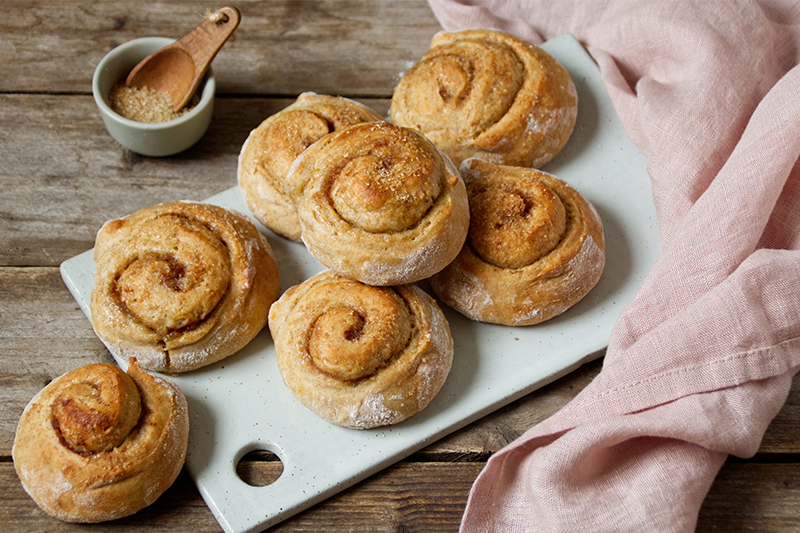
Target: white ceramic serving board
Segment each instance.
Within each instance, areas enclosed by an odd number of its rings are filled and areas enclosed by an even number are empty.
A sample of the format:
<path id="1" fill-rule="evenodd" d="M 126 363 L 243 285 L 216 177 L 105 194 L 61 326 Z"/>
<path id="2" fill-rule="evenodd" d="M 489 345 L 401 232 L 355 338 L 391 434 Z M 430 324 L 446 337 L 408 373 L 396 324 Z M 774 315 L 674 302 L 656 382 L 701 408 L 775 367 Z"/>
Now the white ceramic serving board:
<path id="1" fill-rule="evenodd" d="M 619 122 L 594 62 L 572 36 L 567 35 L 551 40 L 543 46 L 570 71 L 580 96 L 577 126 L 565 149 L 545 169 L 579 189 L 597 208 L 605 227 L 607 262 L 601 281 L 585 299 L 561 316 L 536 326 L 515 328 L 475 323 L 443 306 L 455 339 L 455 356 L 451 372 L 441 392 L 426 409 L 400 425 L 374 430 L 349 430 L 329 424 L 301 406 L 285 388 L 276 365 L 272 341 L 267 327 L 242 351 L 214 365 L 173 378 L 187 396 L 191 420 L 189 448 L 186 465 L 206 503 L 224 530 L 231 533 L 260 531 L 348 487 L 451 432 L 560 377 L 602 354 L 621 310 L 629 303 L 658 255 L 656 216 L 644 158 L 633 145 Z M 280 268 L 282 291 L 324 269 L 301 245 L 279 237 L 258 225 L 274 249 Z M 247 452 L 260 449 L 274 452 L 283 463 L 283 473 L 273 484 L 262 487 L 249 486 L 236 475 L 236 465 Z M 88 317 L 94 265 L 90 250 L 61 264 L 63 279 Z M 237 186 L 205 201 L 249 214 Z M 125 369 L 127 361 L 116 361 Z"/>

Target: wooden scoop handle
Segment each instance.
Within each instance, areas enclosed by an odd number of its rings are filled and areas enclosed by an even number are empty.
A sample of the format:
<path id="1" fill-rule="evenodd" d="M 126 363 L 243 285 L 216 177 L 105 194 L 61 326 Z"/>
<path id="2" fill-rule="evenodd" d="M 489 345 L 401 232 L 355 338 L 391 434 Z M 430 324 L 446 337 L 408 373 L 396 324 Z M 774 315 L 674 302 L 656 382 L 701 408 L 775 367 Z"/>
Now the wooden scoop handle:
<path id="1" fill-rule="evenodd" d="M 218 52 L 237 28 L 240 20 L 240 13 L 238 9 L 232 6 L 225 6 L 217 10 L 227 17 L 219 22 L 207 19 L 194 30 L 176 42 L 176 46 L 181 48 L 195 60 L 195 75 L 189 88 L 182 102 L 175 102 L 175 110 L 182 108 L 189 100 L 196 90 Z"/>
<path id="2" fill-rule="evenodd" d="M 125 85 L 136 87 L 147 87 L 169 93 L 174 103 L 173 111 L 178 111 L 191 99 L 214 58 L 237 27 L 240 20 L 240 11 L 232 6 L 225 6 L 218 9 L 222 17 L 208 18 L 196 28 L 177 41 L 148 56 L 131 71 L 126 80 Z"/>

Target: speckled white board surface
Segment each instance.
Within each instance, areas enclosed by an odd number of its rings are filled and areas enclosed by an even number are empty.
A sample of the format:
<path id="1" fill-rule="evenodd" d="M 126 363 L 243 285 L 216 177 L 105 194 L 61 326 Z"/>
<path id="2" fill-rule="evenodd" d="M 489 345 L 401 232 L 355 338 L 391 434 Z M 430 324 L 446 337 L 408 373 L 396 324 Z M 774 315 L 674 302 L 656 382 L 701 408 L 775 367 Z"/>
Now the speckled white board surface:
<path id="1" fill-rule="evenodd" d="M 267 327 L 244 350 L 216 364 L 173 378 L 188 398 L 191 422 L 187 467 L 205 501 L 224 530 L 231 533 L 261 531 L 371 475 L 449 433 L 562 376 L 603 353 L 618 315 L 633 297 L 658 255 L 658 231 L 645 158 L 634 148 L 617 117 L 594 62 L 573 37 L 565 34 L 542 45 L 570 71 L 579 94 L 578 125 L 564 150 L 544 168 L 577 188 L 595 205 L 603 221 L 606 240 L 607 263 L 602 278 L 588 296 L 564 314 L 540 325 L 514 328 L 472 322 L 443 305 L 456 344 L 453 368 L 441 392 L 425 410 L 397 426 L 363 431 L 332 426 L 300 405 L 284 386 L 276 365 L 273 344 Z M 324 269 L 300 244 L 278 237 L 258 224 L 272 246 L 279 263 L 282 291 Z M 273 484 L 262 487 L 249 486 L 236 475 L 236 466 L 243 454 L 258 449 L 274 452 L 284 464 L 283 474 Z M 90 250 L 61 264 L 62 278 L 88 318 L 94 264 Z M 204 201 L 249 214 L 237 186 Z M 117 361 L 125 369 L 127 361 Z"/>

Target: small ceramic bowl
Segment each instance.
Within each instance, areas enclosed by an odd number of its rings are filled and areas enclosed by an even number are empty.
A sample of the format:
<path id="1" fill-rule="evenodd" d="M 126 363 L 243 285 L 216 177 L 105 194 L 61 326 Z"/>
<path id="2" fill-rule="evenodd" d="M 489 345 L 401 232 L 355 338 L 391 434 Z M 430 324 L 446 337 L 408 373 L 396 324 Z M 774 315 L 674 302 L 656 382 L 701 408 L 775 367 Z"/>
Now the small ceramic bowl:
<path id="1" fill-rule="evenodd" d="M 204 81 L 198 89 L 200 101 L 192 110 L 178 118 L 166 122 L 154 123 L 137 122 L 123 117 L 110 108 L 109 95 L 111 88 L 125 78 L 135 65 L 152 53 L 173 42 L 173 39 L 158 37 L 148 37 L 130 41 L 115 48 L 100 61 L 93 76 L 93 95 L 104 123 L 111 136 L 123 146 L 134 152 L 148 156 L 166 156 L 178 153 L 192 146 L 203 136 L 211 121 L 215 94 L 215 80 L 210 67 Z"/>

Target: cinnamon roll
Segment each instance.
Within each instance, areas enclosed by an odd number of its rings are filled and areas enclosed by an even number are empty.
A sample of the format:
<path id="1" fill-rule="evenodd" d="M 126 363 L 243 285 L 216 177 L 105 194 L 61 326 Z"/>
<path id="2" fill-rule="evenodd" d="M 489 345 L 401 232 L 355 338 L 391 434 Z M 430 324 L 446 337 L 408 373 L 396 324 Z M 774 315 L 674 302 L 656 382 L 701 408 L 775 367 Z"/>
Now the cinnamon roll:
<path id="1" fill-rule="evenodd" d="M 325 271 L 286 291 L 272 307 L 270 313 L 270 327 L 275 343 L 277 364 L 286 386 L 302 404 L 327 421 L 344 427 L 364 429 L 399 423 L 426 407 L 440 390 L 450 370 L 453 354 L 453 342 L 447 321 L 434 300 L 415 285 L 376 287 L 345 278 L 331 271 Z"/>
<path id="2" fill-rule="evenodd" d="M 174 202 L 143 209 L 123 219 L 108 221 L 98 232 L 94 254 L 97 266 L 90 300 L 91 321 L 96 333 L 114 355 L 123 359 L 134 355 L 144 368 L 169 373 L 186 372 L 223 359 L 245 346 L 266 324 L 269 306 L 278 298 L 279 274 L 275 257 L 267 240 L 245 216 L 214 205 L 188 202 Z"/>
<path id="3" fill-rule="evenodd" d="M 246 204 L 255 217 L 266 227 L 280 235 L 296 241 L 300 241 L 300 225 L 292 203 L 286 198 L 282 183 L 296 157 L 312 144 L 328 133 L 356 123 L 383 120 L 381 116 L 365 106 L 347 98 L 322 95 L 309 92 L 300 95 L 294 103 L 266 119 L 250 133 L 242 147 L 238 163 L 238 182 Z"/>
<path id="4" fill-rule="evenodd" d="M 494 30 L 465 30 L 453 33 L 441 32 L 433 38 L 429 51 L 405 74 L 395 89 L 390 106 L 390 118 L 395 124 L 420 130 L 458 164 L 467 158 L 476 157 L 498 164 L 539 167 L 552 159 L 565 145 L 573 130 L 577 114 L 577 91 L 567 70 L 544 50 L 510 34 Z"/>
<path id="5" fill-rule="evenodd" d="M 582 299 L 600 279 L 605 263 L 605 244 L 601 219 L 590 202 L 571 186 L 548 173 L 529 168 L 502 166 L 471 159 L 462 163 L 461 172 L 467 182 L 471 213 L 470 229 L 466 244 L 453 262 L 430 279 L 431 287 L 439 298 L 469 318 L 478 321 L 514 326 L 537 324 L 562 313 Z"/>
<path id="6" fill-rule="evenodd" d="M 151 504 L 174 482 L 184 463 L 188 442 L 189 420 L 186 401 L 180 389 L 169 380 L 148 374 L 132 359 L 127 374 L 114 365 L 102 363 L 87 365 L 56 378 L 34 397 L 25 409 L 19 421 L 12 450 L 14 466 L 25 490 L 46 513 L 62 521 L 92 523 L 116 519 L 130 515 Z"/>
<path id="7" fill-rule="evenodd" d="M 398 285 L 421 280 L 440 270 L 458 254 L 468 229 L 469 210 L 464 183 L 453 163 L 420 133 L 385 122 L 356 124 L 329 134 L 305 151 L 296 161 L 286 180 L 286 191 L 295 204 L 301 224 L 302 239 L 311 254 L 327 267 L 343 275 L 371 285 Z"/>

